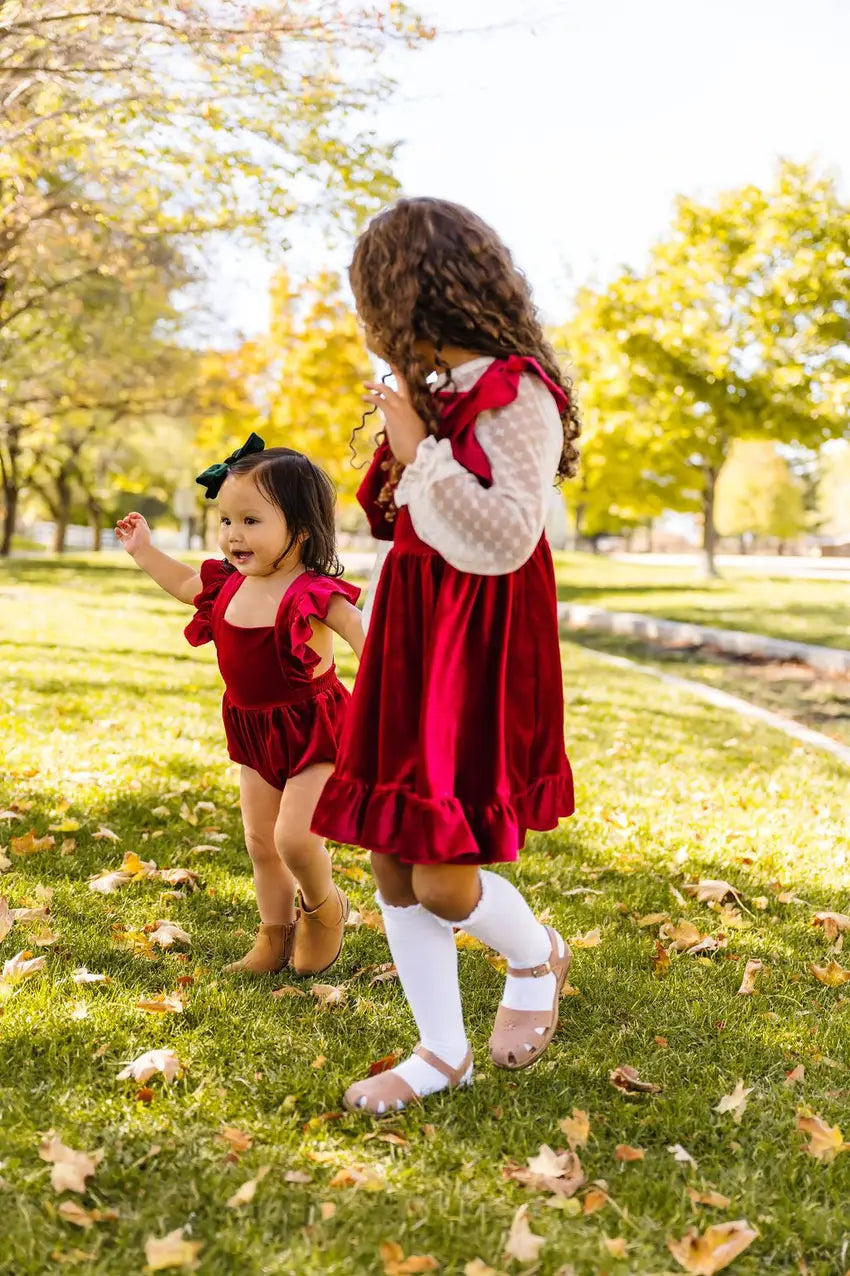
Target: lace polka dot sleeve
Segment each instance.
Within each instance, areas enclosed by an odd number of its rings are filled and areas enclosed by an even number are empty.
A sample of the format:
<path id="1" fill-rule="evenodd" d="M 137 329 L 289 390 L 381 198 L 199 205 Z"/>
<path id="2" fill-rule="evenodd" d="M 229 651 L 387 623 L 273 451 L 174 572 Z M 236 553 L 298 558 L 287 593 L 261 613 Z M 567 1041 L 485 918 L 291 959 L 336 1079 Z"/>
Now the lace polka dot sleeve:
<path id="1" fill-rule="evenodd" d="M 430 437 L 421 442 L 415 459 L 405 470 L 394 496 L 397 506 L 407 505 L 415 533 L 457 570 L 479 575 L 503 575 L 519 569 L 531 556 L 542 534 L 562 447 L 563 433 L 557 405 L 547 388 L 533 373 L 521 376 L 516 399 L 506 407 L 481 413 L 475 424 L 475 435 L 492 467 L 492 485 L 486 488 L 453 457 L 450 440 Z"/>

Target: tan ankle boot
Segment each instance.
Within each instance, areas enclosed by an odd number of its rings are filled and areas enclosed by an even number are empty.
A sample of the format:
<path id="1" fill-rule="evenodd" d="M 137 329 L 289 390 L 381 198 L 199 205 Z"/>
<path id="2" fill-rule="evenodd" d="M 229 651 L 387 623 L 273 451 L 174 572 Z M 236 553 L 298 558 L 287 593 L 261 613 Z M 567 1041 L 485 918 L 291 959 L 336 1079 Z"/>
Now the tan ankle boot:
<path id="1" fill-rule="evenodd" d="M 296 922 L 286 924 L 269 924 L 261 923 L 257 936 L 251 949 L 244 957 L 224 967 L 227 972 L 239 971 L 256 974 L 274 973 L 282 970 L 289 964 L 296 928 Z"/>
<path id="2" fill-rule="evenodd" d="M 348 897 L 334 884 L 327 898 L 313 910 L 307 910 L 302 903 L 295 940 L 292 964 L 297 974 L 303 975 L 320 973 L 333 964 L 341 953 L 345 924 L 350 908 Z"/>

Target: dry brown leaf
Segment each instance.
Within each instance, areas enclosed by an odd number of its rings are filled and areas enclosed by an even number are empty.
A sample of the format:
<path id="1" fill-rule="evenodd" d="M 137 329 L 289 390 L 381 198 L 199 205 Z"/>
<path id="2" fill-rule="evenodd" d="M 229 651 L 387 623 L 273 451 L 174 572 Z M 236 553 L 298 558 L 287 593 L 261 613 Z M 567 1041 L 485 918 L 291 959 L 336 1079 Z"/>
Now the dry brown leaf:
<path id="1" fill-rule="evenodd" d="M 587 1193 L 584 1198 L 583 1209 L 583 1215 L 588 1216 L 594 1214 L 603 1208 L 608 1204 L 609 1200 L 608 1193 L 597 1187 L 593 1187 Z"/>
<path id="2" fill-rule="evenodd" d="M 612 1085 L 622 1093 L 657 1093 L 662 1091 L 663 1087 L 659 1084 L 648 1082 L 641 1079 L 635 1069 L 628 1065 L 623 1065 L 609 1072 L 609 1079 Z"/>
<path id="3" fill-rule="evenodd" d="M 635 919 L 637 926 L 642 928 L 659 925 L 669 920 L 669 913 L 650 913 Z"/>
<path id="4" fill-rule="evenodd" d="M 0 872 L 6 872 L 11 868 L 12 862 L 10 858 L 5 853 L 5 849 L 0 846 Z"/>
<path id="5" fill-rule="evenodd" d="M 850 929 L 850 916 L 835 912 L 823 911 L 815 914 L 811 921 L 813 925 L 823 927 L 826 938 L 831 941 L 836 939 L 838 935 Z"/>
<path id="6" fill-rule="evenodd" d="M 223 1125 L 217 1136 L 218 1140 L 228 1145 L 233 1153 L 238 1155 L 245 1152 L 252 1146 L 253 1138 L 251 1134 L 229 1125 Z"/>
<path id="7" fill-rule="evenodd" d="M 290 985 L 285 985 L 271 992 L 273 997 L 304 997 L 307 995 L 304 990 Z"/>
<path id="8" fill-rule="evenodd" d="M 175 994 L 162 993 L 150 999 L 141 999 L 135 1003 L 136 1008 L 152 1013 L 175 1014 L 183 1013 L 184 1005 L 180 998 Z"/>
<path id="9" fill-rule="evenodd" d="M 800 1064 L 793 1069 L 786 1073 L 784 1084 L 788 1086 L 798 1083 L 803 1084 L 805 1076 L 805 1069 L 804 1065 Z"/>
<path id="10" fill-rule="evenodd" d="M 696 1170 L 698 1167 L 697 1162 L 685 1148 L 681 1144 L 677 1143 L 672 1145 L 668 1145 L 667 1149 L 673 1156 L 677 1162 L 690 1165 Z"/>
<path id="11" fill-rule="evenodd" d="M 532 1174 L 547 1178 L 561 1178 L 568 1174 L 572 1168 L 574 1160 L 572 1153 L 568 1152 L 557 1153 L 549 1146 L 544 1144 L 540 1146 L 538 1153 L 532 1157 L 528 1158 L 527 1165 Z"/>
<path id="12" fill-rule="evenodd" d="M 693 923 L 681 917 L 678 923 L 667 922 L 660 927 L 659 938 L 662 942 L 666 942 L 672 950 L 679 952 L 687 952 L 699 944 L 706 938 Z"/>
<path id="13" fill-rule="evenodd" d="M 120 837 L 111 830 L 105 826 L 101 825 L 96 832 L 91 835 L 93 840 L 108 840 L 116 842 L 121 841 Z"/>
<path id="14" fill-rule="evenodd" d="M 321 1217 L 323 1221 L 328 1221 L 334 1216 L 337 1211 L 337 1206 L 331 1202 L 322 1202 L 320 1208 Z"/>
<path id="15" fill-rule="evenodd" d="M 161 870 L 158 875 L 162 881 L 177 888 L 188 887 L 190 892 L 196 891 L 200 889 L 201 882 L 199 874 L 191 870 L 179 867 Z"/>
<path id="16" fill-rule="evenodd" d="M 712 1189 L 704 1192 L 692 1188 L 687 1191 L 692 1204 L 699 1204 L 714 1208 L 727 1209 L 731 1203 L 731 1199 Z"/>
<path id="17" fill-rule="evenodd" d="M 627 1257 L 628 1253 L 628 1245 L 624 1237 L 610 1238 L 604 1235 L 602 1238 L 602 1244 L 610 1256 L 619 1259 L 623 1259 Z"/>
<path id="18" fill-rule="evenodd" d="M 734 1222 L 711 1225 L 701 1237 L 692 1227 L 681 1240 L 668 1239 L 667 1245 L 675 1260 L 692 1276 L 710 1276 L 724 1269 L 756 1239 L 758 1232 L 750 1226 L 746 1220 L 738 1220 Z"/>
<path id="19" fill-rule="evenodd" d="M 504 1250 L 505 1257 L 516 1259 L 520 1263 L 536 1263 L 541 1248 L 545 1243 L 545 1238 L 535 1234 L 531 1231 L 527 1218 L 528 1206 L 523 1205 L 518 1208 L 514 1216 Z"/>
<path id="20" fill-rule="evenodd" d="M 270 1170 L 271 1166 L 265 1165 L 259 1168 L 255 1177 L 243 1183 L 240 1187 L 227 1201 L 228 1208 L 237 1208 L 249 1204 L 253 1199 L 258 1185 Z"/>
<path id="21" fill-rule="evenodd" d="M 560 1128 L 567 1138 L 570 1149 L 574 1152 L 578 1148 L 586 1146 L 590 1131 L 590 1124 L 588 1115 L 585 1111 L 573 1108 L 571 1117 L 561 1119 L 558 1124 Z"/>
<path id="22" fill-rule="evenodd" d="M 110 977 L 103 974 L 98 974 L 90 972 L 83 966 L 74 970 L 71 976 L 72 981 L 76 984 L 112 983 Z"/>
<path id="23" fill-rule="evenodd" d="M 56 1192 L 71 1191 L 83 1194 L 87 1191 L 86 1180 L 94 1175 L 96 1169 L 104 1154 L 102 1148 L 90 1153 L 81 1152 L 68 1147 L 50 1132 L 39 1148 L 39 1155 L 45 1161 L 52 1164 L 51 1183 Z"/>
<path id="24" fill-rule="evenodd" d="M 850 970 L 844 968 L 832 958 L 826 966 L 820 966 L 815 963 L 811 963 L 809 969 L 818 981 L 829 987 L 838 987 L 850 981 Z"/>
<path id="25" fill-rule="evenodd" d="M 197 1257 L 204 1243 L 184 1239 L 183 1228 L 178 1228 L 161 1238 L 148 1238 L 145 1243 L 145 1252 L 148 1268 L 153 1272 L 174 1268 L 182 1268 L 195 1271 L 199 1265 Z"/>
<path id="26" fill-rule="evenodd" d="M 0 898 L 0 942 L 2 942 L 11 930 L 15 919 L 12 912 L 9 907 L 8 902 L 5 898 Z"/>
<path id="27" fill-rule="evenodd" d="M 108 894 L 115 893 L 119 888 L 132 880 L 131 875 L 120 870 L 112 870 L 103 872 L 91 878 L 88 884 L 89 890 L 99 893 Z"/>
<path id="28" fill-rule="evenodd" d="M 713 1110 L 720 1114 L 731 1113 L 735 1124 L 740 1124 L 747 1103 L 748 1097 L 752 1092 L 752 1088 L 744 1088 L 743 1079 L 739 1079 L 734 1090 L 731 1094 L 722 1096 Z"/>
<path id="29" fill-rule="evenodd" d="M 828 1126 L 822 1118 L 802 1109 L 797 1115 L 796 1128 L 809 1136 L 810 1141 L 803 1149 L 812 1157 L 826 1163 L 832 1162 L 839 1153 L 850 1150 L 850 1144 L 845 1143 L 840 1129 L 837 1125 L 832 1127 Z"/>
<path id="30" fill-rule="evenodd" d="M 369 1077 L 378 1075 L 393 1068 L 398 1061 L 399 1056 L 395 1053 L 383 1057 L 371 1063 L 368 1072 Z"/>
<path id="31" fill-rule="evenodd" d="M 500 1276 L 502 1275 L 479 1258 L 475 1259 L 467 1263 L 464 1268 L 464 1276 Z"/>
<path id="32" fill-rule="evenodd" d="M 164 948 L 170 947 L 176 942 L 190 945 L 190 936 L 177 923 L 163 919 L 155 921 L 152 928 L 145 928 L 151 944 L 157 944 Z"/>
<path id="33" fill-rule="evenodd" d="M 656 943 L 656 952 L 653 964 L 653 972 L 656 976 L 661 977 L 665 975 L 669 970 L 671 964 L 669 954 L 659 939 Z"/>
<path id="34" fill-rule="evenodd" d="M 602 941 L 602 936 L 601 927 L 597 926 L 584 934 L 580 934 L 569 939 L 569 945 L 575 949 L 589 949 L 600 945 Z"/>
<path id="35" fill-rule="evenodd" d="M 328 1183 L 329 1188 L 341 1188 L 348 1187 L 370 1191 L 382 1191 L 386 1185 L 384 1178 L 375 1167 L 356 1165 L 352 1165 L 339 1170 Z"/>
<path id="36" fill-rule="evenodd" d="M 737 900 L 740 898 L 739 893 L 727 882 L 721 879 L 705 879 L 695 883 L 688 883 L 683 886 L 684 893 L 696 898 L 698 902 L 704 903 L 711 902 L 721 903 L 730 896 Z"/>
<path id="37" fill-rule="evenodd" d="M 320 1070 L 326 1062 L 326 1056 L 320 1054 L 311 1062 L 311 1067 L 316 1070 Z"/>
<path id="38" fill-rule="evenodd" d="M 312 1176 L 304 1171 L 294 1170 L 289 1170 L 284 1173 L 283 1178 L 284 1182 L 299 1184 L 308 1184 L 313 1182 Z"/>
<path id="39" fill-rule="evenodd" d="M 754 907 L 760 911 L 764 911 L 768 909 L 770 901 L 768 897 L 762 896 L 752 898 L 751 902 Z"/>
<path id="40" fill-rule="evenodd" d="M 641 1161 L 645 1158 L 645 1149 L 622 1144 L 618 1144 L 615 1148 L 615 1156 L 618 1161 L 628 1163 L 630 1162 Z"/>
<path id="41" fill-rule="evenodd" d="M 346 995 L 345 987 L 341 985 L 337 986 L 326 984 L 313 984 L 310 990 L 312 995 L 323 1005 L 333 1005 L 342 1003 L 345 999 Z"/>
<path id="42" fill-rule="evenodd" d="M 34 829 L 30 829 L 27 833 L 21 836 L 11 838 L 10 847 L 12 854 L 19 856 L 26 856 L 44 850 L 52 848 L 55 844 L 55 838 L 49 835 L 39 838 Z"/>
<path id="43" fill-rule="evenodd" d="M 183 1067 L 177 1055 L 171 1049 L 158 1049 L 144 1053 L 126 1065 L 118 1075 L 118 1080 L 131 1079 L 143 1084 L 157 1072 L 161 1072 L 167 1082 L 172 1082 Z"/>
<path id="44" fill-rule="evenodd" d="M 49 906 L 41 906 L 37 907 L 27 907 L 11 910 L 11 918 L 18 924 L 26 924 L 44 921 L 49 917 L 50 911 Z M 5 901 L 0 901 L 0 917 L 2 914 L 2 903 Z"/>
<path id="45" fill-rule="evenodd" d="M 0 978 L 0 982 L 11 986 L 31 977 L 43 969 L 46 963 L 46 957 L 42 956 L 33 958 L 28 950 L 23 950 L 4 963 L 3 969 Z"/>
<path id="46" fill-rule="evenodd" d="M 412 1274 L 439 1270 L 440 1264 L 430 1255 L 412 1255 L 406 1258 L 400 1245 L 395 1242 L 382 1242 L 379 1247 L 379 1251 L 385 1276 L 412 1276 Z"/>
<path id="47" fill-rule="evenodd" d="M 72 1200 L 65 1200 L 58 1206 L 58 1214 L 66 1221 L 87 1230 L 94 1226 L 96 1220 L 91 1213 Z"/>
<path id="48" fill-rule="evenodd" d="M 755 986 L 757 974 L 764 969 L 764 965 L 760 960 L 752 959 L 747 961 L 740 986 L 737 992 L 737 996 L 748 996 L 753 994 L 756 990 Z"/>

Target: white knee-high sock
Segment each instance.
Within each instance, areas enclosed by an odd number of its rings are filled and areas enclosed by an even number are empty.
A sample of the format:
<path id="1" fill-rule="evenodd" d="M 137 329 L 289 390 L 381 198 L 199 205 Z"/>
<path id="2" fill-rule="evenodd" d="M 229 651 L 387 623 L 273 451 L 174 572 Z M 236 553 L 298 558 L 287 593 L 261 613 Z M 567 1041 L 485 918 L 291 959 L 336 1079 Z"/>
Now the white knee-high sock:
<path id="1" fill-rule="evenodd" d="M 468 918 L 457 923 L 460 928 L 494 949 L 507 959 L 508 965 L 520 969 L 534 967 L 547 961 L 551 953 L 551 938 L 549 932 L 535 917 L 525 899 L 511 882 L 495 873 L 483 869 L 480 875 L 482 891 L 481 900 Z M 534 978 L 517 978 L 507 975 L 501 1004 L 513 1010 L 545 1010 L 551 1007 L 555 989 L 555 975 L 548 974 Z M 559 956 L 564 952 L 563 940 L 558 936 Z"/>
<path id="2" fill-rule="evenodd" d="M 400 907 L 389 905 L 378 895 L 377 899 L 383 916 L 387 941 L 404 991 L 418 1028 L 422 1045 L 452 1068 L 458 1068 L 469 1048 L 465 1031 L 458 978 L 457 952 L 451 925 L 419 905 Z M 394 1069 L 418 1095 L 431 1094 L 447 1086 L 447 1078 L 416 1055 L 412 1055 Z"/>

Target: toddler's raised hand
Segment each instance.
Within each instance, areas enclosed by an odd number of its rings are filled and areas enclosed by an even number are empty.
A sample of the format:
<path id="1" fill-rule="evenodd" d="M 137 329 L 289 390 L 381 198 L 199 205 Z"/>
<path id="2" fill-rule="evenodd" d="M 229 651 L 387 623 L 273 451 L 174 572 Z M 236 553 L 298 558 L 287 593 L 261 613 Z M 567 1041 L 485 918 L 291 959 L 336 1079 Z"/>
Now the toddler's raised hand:
<path id="1" fill-rule="evenodd" d="M 115 531 L 124 548 L 131 556 L 135 556 L 140 550 L 151 544 L 151 533 L 149 525 L 143 516 L 136 512 L 131 512 L 117 522 Z"/>

